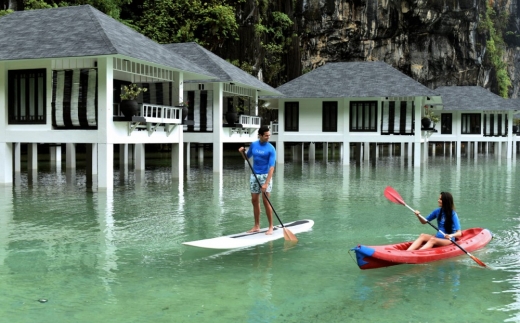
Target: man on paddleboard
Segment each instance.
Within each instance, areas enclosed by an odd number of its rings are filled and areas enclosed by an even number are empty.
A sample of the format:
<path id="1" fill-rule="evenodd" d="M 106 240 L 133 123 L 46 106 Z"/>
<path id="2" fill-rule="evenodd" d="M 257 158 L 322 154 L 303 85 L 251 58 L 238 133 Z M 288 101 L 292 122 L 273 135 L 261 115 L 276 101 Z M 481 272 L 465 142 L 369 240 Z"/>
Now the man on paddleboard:
<path id="1" fill-rule="evenodd" d="M 269 228 L 265 233 L 270 236 L 273 232 L 272 209 L 268 200 L 272 187 L 272 179 L 276 158 L 276 152 L 274 146 L 269 143 L 270 133 L 268 126 L 261 126 L 258 131 L 259 140 L 252 143 L 246 153 L 248 159 L 253 157 L 253 165 L 252 167 L 253 173 L 250 178 L 250 189 L 251 193 L 254 217 L 254 227 L 247 232 L 256 232 L 260 231 L 260 203 L 259 198 L 261 193 L 263 198 L 263 202 L 269 224 Z M 245 152 L 245 147 L 240 147 L 239 151 L 243 157 Z M 261 185 L 258 185 L 258 180 Z"/>

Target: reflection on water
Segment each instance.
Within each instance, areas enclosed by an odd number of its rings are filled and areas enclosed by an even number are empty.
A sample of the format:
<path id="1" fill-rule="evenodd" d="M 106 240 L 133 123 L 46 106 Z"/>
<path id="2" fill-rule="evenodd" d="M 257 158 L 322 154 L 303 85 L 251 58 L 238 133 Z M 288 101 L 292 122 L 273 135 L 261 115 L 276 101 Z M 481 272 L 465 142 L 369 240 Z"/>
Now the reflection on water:
<path id="1" fill-rule="evenodd" d="M 276 308 L 272 301 L 272 274 L 273 242 L 269 242 L 263 250 L 258 247 L 254 247 L 255 252 L 252 257 L 252 268 L 250 274 L 250 280 L 247 286 L 247 293 L 252 302 L 252 304 L 248 312 L 247 322 L 269 322 L 275 319 Z"/>
<path id="2" fill-rule="evenodd" d="M 184 180 L 173 179 L 166 161 L 149 162 L 145 172 L 136 172 L 127 167 L 115 171 L 114 190 L 98 192 L 81 167 L 71 173 L 51 166 L 35 173 L 20 172 L 15 187 L 0 187 L 0 282 L 6 293 L 1 293 L 2 317 L 7 322 L 90 322 L 94 321 L 127 322 L 338 322 L 349 321 L 372 322 L 440 322 L 439 313 L 451 313 L 461 322 L 520 322 L 520 200 L 515 196 L 520 188 L 516 163 L 484 156 L 475 159 L 431 158 L 420 170 L 413 168 L 406 158 L 381 158 L 375 163 L 344 166 L 336 160 L 288 163 L 277 167 L 271 201 L 283 222 L 306 218 L 316 221 L 312 231 L 298 234 L 299 243 L 290 245 L 281 240 L 255 247 L 225 252 L 182 246 L 182 242 L 214 237 L 243 231 L 251 226 L 253 219 L 248 188 L 249 168 L 239 156 L 226 161 L 223 174 L 214 174 L 206 161 L 186 169 Z M 414 239 L 420 232 L 431 232 L 430 226 L 422 226 L 408 209 L 388 202 L 382 194 L 387 185 L 394 187 L 409 205 L 426 213 L 435 208 L 439 191 L 452 191 L 463 227 L 486 227 L 494 233 L 495 239 L 484 249 L 473 253 L 491 268 L 482 270 L 467 256 L 416 266 L 405 265 L 361 272 L 347 253 L 356 244 L 382 244 Z M 42 298 L 50 300 L 44 304 L 36 301 Z M 262 225 L 267 225 L 262 213 Z"/>

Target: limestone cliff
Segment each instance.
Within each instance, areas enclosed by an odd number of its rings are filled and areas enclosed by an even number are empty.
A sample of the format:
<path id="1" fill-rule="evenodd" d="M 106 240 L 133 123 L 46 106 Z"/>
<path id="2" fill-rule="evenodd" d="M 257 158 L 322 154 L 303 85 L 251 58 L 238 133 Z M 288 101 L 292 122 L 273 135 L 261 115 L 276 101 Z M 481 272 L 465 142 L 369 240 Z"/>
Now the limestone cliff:
<path id="1" fill-rule="evenodd" d="M 478 24 L 486 13 L 486 2 L 479 0 L 420 0 L 414 1 L 396 0 L 297 0 L 294 15 L 300 40 L 301 62 L 304 71 L 313 69 L 329 61 L 343 61 L 372 60 L 385 61 L 430 88 L 447 85 L 479 85 L 498 93 L 498 88 L 495 69 L 486 55 L 487 51 L 486 43 L 489 33 Z M 519 51 L 514 37 L 506 37 L 507 45 L 502 58 L 506 63 L 508 75 L 512 82 L 508 92 L 508 97 L 517 97 L 519 88 Z M 510 14 L 506 32 L 508 36 L 517 35 L 516 0 L 503 3 L 491 3 L 496 12 L 506 12 Z"/>

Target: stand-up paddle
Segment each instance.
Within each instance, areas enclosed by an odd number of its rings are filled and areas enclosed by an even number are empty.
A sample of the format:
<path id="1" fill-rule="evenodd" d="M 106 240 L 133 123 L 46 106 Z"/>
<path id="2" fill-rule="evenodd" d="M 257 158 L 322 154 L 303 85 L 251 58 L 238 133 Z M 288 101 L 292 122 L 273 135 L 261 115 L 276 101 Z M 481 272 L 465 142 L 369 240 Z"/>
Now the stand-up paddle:
<path id="1" fill-rule="evenodd" d="M 415 212 L 415 210 L 405 203 L 400 194 L 391 187 L 387 185 L 384 192 L 385 197 L 393 203 L 400 204 L 408 208 L 413 212 Z M 484 263 L 476 257 L 471 254 L 453 240 L 449 240 L 454 244 L 470 257 L 478 264 L 483 267 L 487 267 Z M 446 234 L 440 230 L 433 224 L 421 215 L 417 215 L 426 223 L 427 223 L 431 226 L 437 231 L 444 235 Z"/>
<path id="2" fill-rule="evenodd" d="M 269 198 L 268 197 L 266 192 L 262 191 L 264 196 L 268 202 L 273 212 L 276 216 L 282 227 L 283 228 L 284 238 L 287 241 L 297 242 L 298 240 L 294 234 L 289 230 L 287 229 L 280 219 L 280 218 L 274 208 Z M 262 185 L 257 176 L 252 166 L 244 152 L 242 151 L 241 153 L 244 158 L 247 162 L 258 184 L 261 189 Z"/>

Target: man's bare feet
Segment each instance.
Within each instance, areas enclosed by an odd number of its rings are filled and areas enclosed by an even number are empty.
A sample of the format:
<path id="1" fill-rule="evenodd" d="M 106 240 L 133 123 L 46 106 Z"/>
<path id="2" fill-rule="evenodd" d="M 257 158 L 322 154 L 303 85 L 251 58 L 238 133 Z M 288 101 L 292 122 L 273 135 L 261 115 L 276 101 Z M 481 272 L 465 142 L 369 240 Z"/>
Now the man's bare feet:
<path id="1" fill-rule="evenodd" d="M 260 228 L 258 226 L 254 226 L 251 230 L 247 231 L 247 233 L 252 233 L 261 231 L 260 230 Z"/>
<path id="2" fill-rule="evenodd" d="M 268 235 L 272 235 L 273 233 L 273 227 L 270 227 L 266 232 L 265 234 Z"/>

